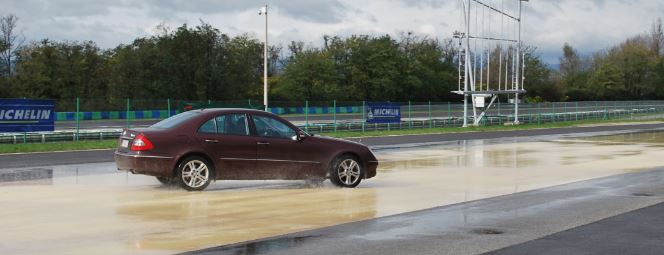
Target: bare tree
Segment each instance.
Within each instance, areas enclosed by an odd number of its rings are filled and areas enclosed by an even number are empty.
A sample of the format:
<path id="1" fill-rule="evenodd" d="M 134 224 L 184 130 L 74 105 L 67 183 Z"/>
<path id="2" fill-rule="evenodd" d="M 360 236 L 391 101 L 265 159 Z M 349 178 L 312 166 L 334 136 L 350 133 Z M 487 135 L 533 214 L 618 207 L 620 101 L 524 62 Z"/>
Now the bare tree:
<path id="1" fill-rule="evenodd" d="M 21 33 L 16 31 L 18 19 L 18 17 L 12 14 L 8 15 L 0 18 L 0 62 L 4 69 L 4 74 L 7 76 L 11 76 L 13 73 L 13 61 L 15 53 L 20 46 L 23 44 L 24 38 Z"/>
<path id="2" fill-rule="evenodd" d="M 288 48 L 290 52 L 291 57 L 293 57 L 298 54 L 304 51 L 304 42 L 300 41 L 291 41 L 291 42 L 288 46 Z"/>
<path id="3" fill-rule="evenodd" d="M 659 55 L 663 54 L 662 50 L 664 49 L 664 31 L 661 18 L 659 18 L 653 23 L 651 33 L 652 45 L 652 49 L 655 54 Z"/>
<path id="4" fill-rule="evenodd" d="M 560 67 L 560 73 L 564 76 L 571 76 L 580 73 L 582 70 L 582 64 L 581 58 L 576 50 L 572 46 L 567 43 L 565 43 L 563 47 L 563 56 L 559 58 L 560 64 L 559 69 Z"/>
<path id="5" fill-rule="evenodd" d="M 2 38 L 0 38 L 0 52 L 6 51 L 4 50 L 8 47 L 7 46 Z"/>

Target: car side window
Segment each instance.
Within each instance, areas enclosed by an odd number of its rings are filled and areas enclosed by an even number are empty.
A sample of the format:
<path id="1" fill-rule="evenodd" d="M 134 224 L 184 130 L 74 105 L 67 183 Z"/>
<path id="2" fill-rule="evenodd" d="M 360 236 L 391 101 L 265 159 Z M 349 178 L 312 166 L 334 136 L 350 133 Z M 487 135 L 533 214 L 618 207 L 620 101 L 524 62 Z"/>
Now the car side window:
<path id="1" fill-rule="evenodd" d="M 254 115 L 253 118 L 256 130 L 258 136 L 278 138 L 285 138 L 290 139 L 298 133 L 294 130 L 284 123 L 276 119 L 270 117 Z"/>
<path id="2" fill-rule="evenodd" d="M 233 135 L 249 135 L 249 129 L 247 123 L 247 118 L 245 114 L 228 114 L 224 115 L 220 115 L 215 118 L 216 122 L 217 134 Z"/>
<path id="3" fill-rule="evenodd" d="M 216 128 L 214 119 L 211 119 L 203 124 L 199 129 L 198 132 L 201 133 L 216 133 Z"/>

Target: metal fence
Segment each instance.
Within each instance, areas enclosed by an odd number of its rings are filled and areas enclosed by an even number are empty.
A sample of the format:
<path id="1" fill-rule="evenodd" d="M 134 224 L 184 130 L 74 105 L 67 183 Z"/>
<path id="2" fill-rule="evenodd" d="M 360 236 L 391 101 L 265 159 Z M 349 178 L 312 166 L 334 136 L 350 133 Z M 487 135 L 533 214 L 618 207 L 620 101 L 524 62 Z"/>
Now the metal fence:
<path id="1" fill-rule="evenodd" d="M 63 121 L 113 119 L 131 120 L 138 119 L 161 119 L 176 113 L 183 100 L 161 99 L 122 99 L 116 100 L 89 98 L 59 99 L 56 103 L 57 121 Z M 314 120 L 316 115 L 328 115 L 331 119 L 333 114 L 348 116 L 352 116 L 357 119 L 362 119 L 366 103 L 361 101 L 336 101 L 271 101 L 268 110 L 273 113 L 285 116 L 302 115 L 311 115 Z M 641 108 L 647 106 L 655 107 L 664 104 L 664 101 L 586 101 L 582 102 L 557 102 L 535 103 L 519 103 L 520 113 L 527 114 L 539 114 L 593 111 L 634 108 Z M 457 117 L 463 116 L 463 104 L 450 102 L 397 102 L 401 104 L 402 117 L 426 118 Z M 188 102 L 217 105 L 252 105 L 263 104 L 258 100 L 246 99 L 244 100 L 218 101 L 212 100 L 186 101 Z M 507 115 L 512 113 L 514 105 L 498 101 L 487 114 L 492 115 Z"/>
<path id="2" fill-rule="evenodd" d="M 365 132 L 369 131 L 423 128 L 462 127 L 463 104 L 447 102 L 401 102 L 401 123 L 377 124 L 365 122 L 366 112 L 366 102 L 343 102 L 339 101 L 313 102 L 303 102 L 271 102 L 271 111 L 280 115 L 307 131 L 317 133 L 352 131 Z M 126 127 L 132 127 L 137 119 L 151 119 L 155 121 L 176 114 L 177 100 L 125 100 L 124 110 L 115 105 L 105 107 L 95 106 L 94 99 L 74 99 L 74 112 L 67 112 L 72 108 L 58 101 L 57 114 L 75 118 L 63 121 L 57 121 L 56 125 L 63 123 L 77 123 L 69 130 L 58 130 L 52 132 L 0 134 L 0 144 L 17 143 L 42 143 L 60 141 L 99 140 L 117 138 L 122 129 L 82 130 L 78 124 L 88 121 L 107 120 L 117 122 Z M 589 120 L 643 119 L 664 117 L 664 101 L 594 101 L 592 102 L 565 102 L 523 103 L 519 104 L 519 122 L 525 124 L 537 124 Z M 513 111 L 515 105 L 498 102 L 481 121 L 481 125 L 501 125 L 514 121 Z M 221 104 L 228 103 L 238 104 L 244 102 L 251 104 L 253 100 L 213 101 L 208 102 Z"/>

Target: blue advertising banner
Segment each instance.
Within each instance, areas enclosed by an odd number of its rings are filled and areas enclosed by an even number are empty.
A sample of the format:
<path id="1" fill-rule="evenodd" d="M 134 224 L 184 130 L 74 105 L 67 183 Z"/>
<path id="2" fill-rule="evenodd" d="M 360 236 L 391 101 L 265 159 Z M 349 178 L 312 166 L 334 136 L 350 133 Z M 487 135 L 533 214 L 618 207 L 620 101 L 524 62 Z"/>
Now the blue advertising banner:
<path id="1" fill-rule="evenodd" d="M 0 99 L 0 132 L 24 132 L 47 131 L 54 131 L 54 127 L 55 113 L 54 108 L 55 104 L 54 100 L 13 99 Z"/>
<path id="2" fill-rule="evenodd" d="M 401 119 L 400 106 L 398 103 L 382 102 L 371 102 L 367 104 L 367 123 L 400 123 Z"/>

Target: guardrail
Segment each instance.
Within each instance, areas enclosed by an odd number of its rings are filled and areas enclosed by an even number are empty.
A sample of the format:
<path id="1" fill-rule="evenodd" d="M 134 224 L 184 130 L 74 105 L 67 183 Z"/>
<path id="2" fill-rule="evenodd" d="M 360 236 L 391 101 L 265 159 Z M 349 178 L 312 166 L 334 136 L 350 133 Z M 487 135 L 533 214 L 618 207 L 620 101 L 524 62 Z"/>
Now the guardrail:
<path id="1" fill-rule="evenodd" d="M 146 110 L 142 111 L 107 111 L 85 112 L 78 112 L 78 120 L 110 120 L 133 119 L 164 119 L 176 114 L 178 114 L 176 110 L 170 110 L 170 114 L 168 110 Z M 55 119 L 57 121 L 75 121 L 77 112 L 56 112 Z"/>
<path id="2" fill-rule="evenodd" d="M 587 120 L 602 120 L 637 119 L 662 118 L 664 114 L 664 106 L 653 107 L 648 105 L 642 105 L 638 108 L 624 109 L 613 108 L 615 109 L 584 111 L 562 112 L 542 112 L 519 115 L 519 121 L 524 124 L 537 124 Z M 407 118 L 399 123 L 369 123 L 353 121 L 323 122 L 306 123 L 297 127 L 315 133 L 324 133 L 344 131 L 355 131 L 359 132 L 372 131 L 384 131 L 406 129 L 439 128 L 450 127 L 461 127 L 463 123 L 462 117 L 444 117 L 442 118 Z M 117 139 L 123 129 L 107 129 L 105 130 L 58 131 L 52 132 L 22 133 L 0 134 L 0 144 L 39 143 L 85 140 Z M 482 125 L 500 125 L 513 122 L 513 115 L 490 115 L 483 118 Z"/>

